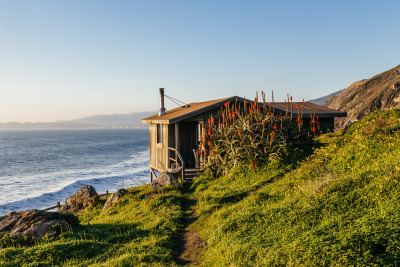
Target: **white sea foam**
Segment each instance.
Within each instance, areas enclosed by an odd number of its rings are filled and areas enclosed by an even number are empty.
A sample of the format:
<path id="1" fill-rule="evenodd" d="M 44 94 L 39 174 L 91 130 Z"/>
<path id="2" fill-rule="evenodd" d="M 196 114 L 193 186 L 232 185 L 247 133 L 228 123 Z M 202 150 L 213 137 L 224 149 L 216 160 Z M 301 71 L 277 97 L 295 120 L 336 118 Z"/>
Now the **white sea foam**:
<path id="1" fill-rule="evenodd" d="M 14 176 L 10 177 L 3 177 L 0 181 L 0 216 L 8 212 L 35 208 L 40 209 L 52 206 L 59 202 L 63 203 L 68 196 L 74 193 L 81 187 L 88 184 L 94 186 L 97 192 L 113 191 L 123 187 L 127 188 L 144 184 L 149 183 L 149 174 L 148 170 L 149 154 L 148 150 L 133 155 L 125 161 L 110 166 L 106 166 L 99 168 L 94 168 L 86 170 L 72 170 L 19 177 Z"/>

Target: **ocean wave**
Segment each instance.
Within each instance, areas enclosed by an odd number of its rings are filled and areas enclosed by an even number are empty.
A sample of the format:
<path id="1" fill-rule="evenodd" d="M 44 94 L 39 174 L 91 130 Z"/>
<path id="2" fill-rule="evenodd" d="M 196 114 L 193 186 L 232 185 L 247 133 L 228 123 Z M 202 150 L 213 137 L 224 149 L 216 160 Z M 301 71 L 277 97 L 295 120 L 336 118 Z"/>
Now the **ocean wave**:
<path id="1" fill-rule="evenodd" d="M 68 196 L 74 193 L 84 185 L 90 185 L 94 186 L 97 192 L 102 193 L 108 190 L 111 192 L 122 187 L 127 188 L 149 183 L 150 181 L 148 170 L 149 155 L 149 151 L 147 150 L 133 155 L 127 160 L 110 166 L 106 166 L 99 168 L 94 168 L 86 170 L 74 170 L 21 177 L 3 177 L 7 181 L 1 181 L 0 208 L 0 216 L 8 212 L 35 208 L 40 209 L 53 206 L 58 202 L 63 203 Z"/>

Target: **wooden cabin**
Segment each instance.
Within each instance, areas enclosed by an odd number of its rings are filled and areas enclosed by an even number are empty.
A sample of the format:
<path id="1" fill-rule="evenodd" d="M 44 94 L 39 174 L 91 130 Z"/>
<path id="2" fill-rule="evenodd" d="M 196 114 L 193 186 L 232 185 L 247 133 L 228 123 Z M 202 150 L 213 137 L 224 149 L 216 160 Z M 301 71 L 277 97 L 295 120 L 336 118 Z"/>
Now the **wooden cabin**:
<path id="1" fill-rule="evenodd" d="M 228 100 L 232 105 L 236 105 L 238 110 L 242 109 L 245 99 L 237 96 L 235 96 L 203 102 L 192 103 L 167 111 L 164 106 L 164 90 L 160 87 L 160 97 L 161 107 L 158 114 L 144 119 L 140 122 L 149 124 L 150 160 L 151 182 L 156 175 L 155 171 L 160 173 L 166 171 L 177 174 L 184 179 L 186 171 L 195 172 L 199 170 L 201 162 L 197 157 L 195 151 L 199 145 L 201 137 L 208 128 L 207 121 L 213 117 L 217 122 L 221 115 L 221 108 Z M 304 112 L 302 117 L 305 124 L 311 119 L 310 109 L 319 119 L 320 131 L 325 132 L 334 130 L 334 117 L 347 117 L 346 113 L 338 111 L 307 102 L 304 102 Z M 274 112 L 277 114 L 286 114 L 286 103 L 274 102 Z M 293 118 L 297 119 L 297 113 L 296 104 L 303 105 L 302 101 L 301 103 L 294 103 Z M 249 99 L 246 103 L 252 103 Z"/>

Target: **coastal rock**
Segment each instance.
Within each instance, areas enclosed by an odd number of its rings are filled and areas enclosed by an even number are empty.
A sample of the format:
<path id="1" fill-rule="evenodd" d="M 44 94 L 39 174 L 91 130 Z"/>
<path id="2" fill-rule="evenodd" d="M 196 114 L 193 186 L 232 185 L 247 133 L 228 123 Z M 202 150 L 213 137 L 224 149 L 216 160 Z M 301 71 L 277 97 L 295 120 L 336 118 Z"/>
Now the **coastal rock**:
<path id="1" fill-rule="evenodd" d="M 99 196 L 93 186 L 88 185 L 86 185 L 81 188 L 74 194 L 70 195 L 66 200 L 64 206 L 63 204 L 59 210 L 60 211 L 66 211 L 75 214 L 89 206 L 92 202 L 93 197 L 94 198 L 98 198 Z"/>
<path id="2" fill-rule="evenodd" d="M 31 210 L 22 211 L 16 212 L 10 212 L 5 215 L 0 221 L 0 232 L 9 233 L 9 234 L 39 238 L 42 238 L 46 236 L 53 236 L 55 233 L 51 226 L 57 224 L 62 225 L 67 222 L 67 216 L 63 214 L 56 212 L 47 212 L 39 210 L 33 209 Z"/>
<path id="3" fill-rule="evenodd" d="M 334 118 L 335 128 L 340 129 L 345 127 L 352 121 L 356 119 L 359 120 L 371 113 L 377 110 L 386 110 L 399 107 L 399 103 L 393 100 L 399 95 L 400 87 L 400 76 L 397 74 L 400 73 L 400 65 L 392 69 L 379 74 L 367 79 L 355 82 L 348 87 L 341 93 L 328 99 L 322 106 L 329 108 L 347 112 L 347 117 Z"/>
<path id="4" fill-rule="evenodd" d="M 128 191 L 124 189 L 119 189 L 110 196 L 107 200 L 107 201 L 104 206 L 102 212 L 104 212 L 115 204 L 119 199 L 125 195 Z"/>
<path id="5" fill-rule="evenodd" d="M 173 185 L 181 186 L 181 184 L 179 182 L 171 173 L 167 172 L 163 172 L 163 173 L 151 183 L 151 188 L 161 188 L 167 186 L 175 186 Z"/>

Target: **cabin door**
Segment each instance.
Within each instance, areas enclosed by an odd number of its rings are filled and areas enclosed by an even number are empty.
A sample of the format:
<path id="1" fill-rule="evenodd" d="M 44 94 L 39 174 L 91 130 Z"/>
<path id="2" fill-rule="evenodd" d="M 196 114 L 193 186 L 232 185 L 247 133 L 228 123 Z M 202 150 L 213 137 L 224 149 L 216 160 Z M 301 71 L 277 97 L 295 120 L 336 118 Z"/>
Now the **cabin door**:
<path id="1" fill-rule="evenodd" d="M 188 168 L 195 168 L 195 158 L 194 154 L 197 147 L 196 130 L 197 132 L 197 122 L 182 122 L 180 123 L 179 124 L 179 151 L 185 163 L 185 167 Z"/>

